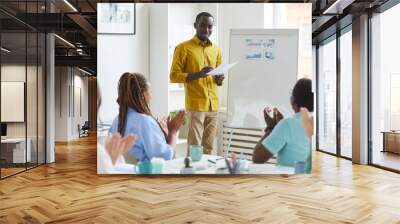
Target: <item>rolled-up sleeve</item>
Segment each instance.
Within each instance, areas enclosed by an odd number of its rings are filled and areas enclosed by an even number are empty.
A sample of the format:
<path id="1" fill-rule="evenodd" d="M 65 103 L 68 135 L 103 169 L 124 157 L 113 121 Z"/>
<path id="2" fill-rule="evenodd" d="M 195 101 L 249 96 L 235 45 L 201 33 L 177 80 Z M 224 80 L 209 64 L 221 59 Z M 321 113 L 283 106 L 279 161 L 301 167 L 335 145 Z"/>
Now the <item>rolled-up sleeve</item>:
<path id="1" fill-rule="evenodd" d="M 178 45 L 175 50 L 174 52 L 173 59 L 170 72 L 170 82 L 173 83 L 185 83 L 188 75 L 189 74 L 184 72 L 184 69 L 186 61 L 186 52 L 183 45 Z"/>
<path id="2" fill-rule="evenodd" d="M 146 155 L 149 160 L 153 158 L 163 158 L 166 160 L 171 160 L 173 157 L 173 150 L 171 146 L 167 143 L 164 135 L 161 130 L 161 129 L 153 118 L 148 118 L 143 121 L 141 128 L 141 134 L 137 137 L 142 138 L 141 140 Z"/>
<path id="3" fill-rule="evenodd" d="M 222 56 L 221 51 L 219 48 L 218 50 L 216 63 L 216 67 L 218 67 L 222 62 Z M 217 84 L 218 84 L 216 80 L 217 79 L 213 79 L 213 82 Z"/>
<path id="4" fill-rule="evenodd" d="M 287 143 L 287 134 L 290 130 L 288 129 L 288 125 L 285 120 L 281 120 L 275 127 L 271 133 L 267 138 L 262 141 L 262 145 L 269 151 L 273 154 L 277 154 L 280 150 L 284 148 L 284 147 Z"/>

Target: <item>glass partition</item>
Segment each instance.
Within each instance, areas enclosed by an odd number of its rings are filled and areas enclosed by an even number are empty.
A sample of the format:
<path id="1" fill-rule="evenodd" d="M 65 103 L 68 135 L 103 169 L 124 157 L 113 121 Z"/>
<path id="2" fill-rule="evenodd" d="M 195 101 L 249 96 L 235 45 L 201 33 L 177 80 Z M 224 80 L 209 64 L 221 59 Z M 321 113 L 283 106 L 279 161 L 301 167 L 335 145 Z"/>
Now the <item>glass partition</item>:
<path id="1" fill-rule="evenodd" d="M 45 162 L 45 61 L 46 57 L 45 46 L 46 42 L 44 34 L 32 27 L 18 20 L 11 14 L 0 12 L 0 35 L 1 55 L 0 59 L 1 103 L 0 107 L 1 129 L 0 160 L 0 178 L 4 178 L 17 173 L 27 170 Z M 15 11 L 18 17 L 24 12 L 33 13 L 43 12 L 44 1 L 0 1 L 0 7 Z"/>
<path id="2" fill-rule="evenodd" d="M 318 51 L 318 88 L 317 92 L 318 96 L 318 144 L 318 149 L 324 151 L 331 153 L 336 154 L 337 143 L 336 138 L 337 129 L 336 116 L 336 101 L 337 93 L 336 84 L 337 80 L 336 67 L 336 40 L 334 36 L 332 40 L 319 46 Z"/>

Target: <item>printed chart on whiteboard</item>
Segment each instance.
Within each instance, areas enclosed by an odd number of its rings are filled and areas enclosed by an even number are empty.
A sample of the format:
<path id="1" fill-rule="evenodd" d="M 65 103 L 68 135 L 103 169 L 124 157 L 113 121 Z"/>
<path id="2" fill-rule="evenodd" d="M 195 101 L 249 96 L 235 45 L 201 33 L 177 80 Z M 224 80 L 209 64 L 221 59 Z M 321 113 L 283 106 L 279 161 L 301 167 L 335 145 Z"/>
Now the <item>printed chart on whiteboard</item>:
<path id="1" fill-rule="evenodd" d="M 247 49 L 246 54 L 246 59 L 251 60 L 274 60 L 275 58 L 274 50 L 275 46 L 275 39 L 246 39 L 246 45 Z"/>

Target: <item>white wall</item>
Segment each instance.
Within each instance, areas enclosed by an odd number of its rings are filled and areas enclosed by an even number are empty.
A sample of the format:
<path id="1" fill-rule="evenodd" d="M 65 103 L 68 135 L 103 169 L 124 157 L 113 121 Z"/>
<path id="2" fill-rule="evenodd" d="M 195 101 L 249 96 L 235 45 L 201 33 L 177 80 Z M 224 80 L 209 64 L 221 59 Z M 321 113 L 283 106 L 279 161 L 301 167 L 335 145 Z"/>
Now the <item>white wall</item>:
<path id="1" fill-rule="evenodd" d="M 169 14 L 169 23 L 172 24 L 184 24 L 193 25 L 195 20 L 195 16 L 197 15 L 199 6 L 198 4 L 177 3 L 171 3 L 170 2 L 169 7 L 170 12 L 174 12 Z"/>
<path id="2" fill-rule="evenodd" d="M 76 95 L 72 96 L 74 100 L 74 105 L 73 109 L 75 110 L 74 116 L 72 120 L 72 123 L 71 128 L 72 126 L 71 133 L 72 137 L 75 138 L 79 137 L 79 133 L 77 128 L 78 124 L 81 126 L 88 120 L 88 77 L 75 68 L 74 73 L 74 91 L 75 92 L 71 93 Z M 80 90 L 80 93 L 77 92 Z M 79 94 L 80 94 L 80 98 L 79 99 Z"/>
<path id="3" fill-rule="evenodd" d="M 54 115 L 55 119 L 55 141 L 68 141 L 68 125 L 67 121 L 69 116 L 68 110 L 69 106 L 69 101 L 68 90 L 70 82 L 68 74 L 68 67 L 56 67 L 55 70 L 55 96 L 54 94 L 55 100 L 55 111 Z"/>
<path id="4" fill-rule="evenodd" d="M 86 76 L 76 68 L 68 67 L 56 67 L 55 70 L 56 75 L 55 78 L 55 141 L 67 141 L 79 138 L 78 128 L 78 124 L 82 126 L 86 120 L 88 122 L 88 77 Z M 82 114 L 81 114 L 77 105 L 81 105 Z M 78 93 L 79 88 L 81 96 L 79 100 Z"/>
<path id="5" fill-rule="evenodd" d="M 168 23 L 169 19 L 168 12 L 169 4 L 150 4 L 151 8 L 149 10 L 149 50 L 148 48 L 150 58 L 149 65 L 149 78 L 151 85 L 151 90 L 153 94 L 152 100 L 150 104 L 150 107 L 154 116 L 159 117 L 165 116 L 168 112 L 168 88 L 169 76 L 168 72 L 169 68 L 168 61 Z"/>
<path id="6" fill-rule="evenodd" d="M 105 123 L 111 123 L 118 113 L 117 94 L 118 81 L 121 75 L 125 72 L 140 72 L 149 78 L 149 10 L 150 4 L 146 4 L 136 3 L 136 35 L 113 35 L 101 34 L 97 35 L 97 68 L 98 72 L 97 76 L 102 99 L 102 105 L 99 110 L 98 116 L 98 120 Z"/>

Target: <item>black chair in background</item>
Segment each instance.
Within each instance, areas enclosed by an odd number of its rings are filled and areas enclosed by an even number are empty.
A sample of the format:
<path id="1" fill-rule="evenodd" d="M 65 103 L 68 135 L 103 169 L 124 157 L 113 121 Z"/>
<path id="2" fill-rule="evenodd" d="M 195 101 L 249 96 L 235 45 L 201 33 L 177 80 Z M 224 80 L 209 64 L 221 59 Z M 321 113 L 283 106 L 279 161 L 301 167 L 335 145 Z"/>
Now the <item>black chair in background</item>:
<path id="1" fill-rule="evenodd" d="M 79 138 L 84 137 L 85 137 L 89 136 L 89 132 L 90 126 L 89 121 L 85 121 L 84 125 L 81 128 L 79 124 L 78 125 Z"/>

